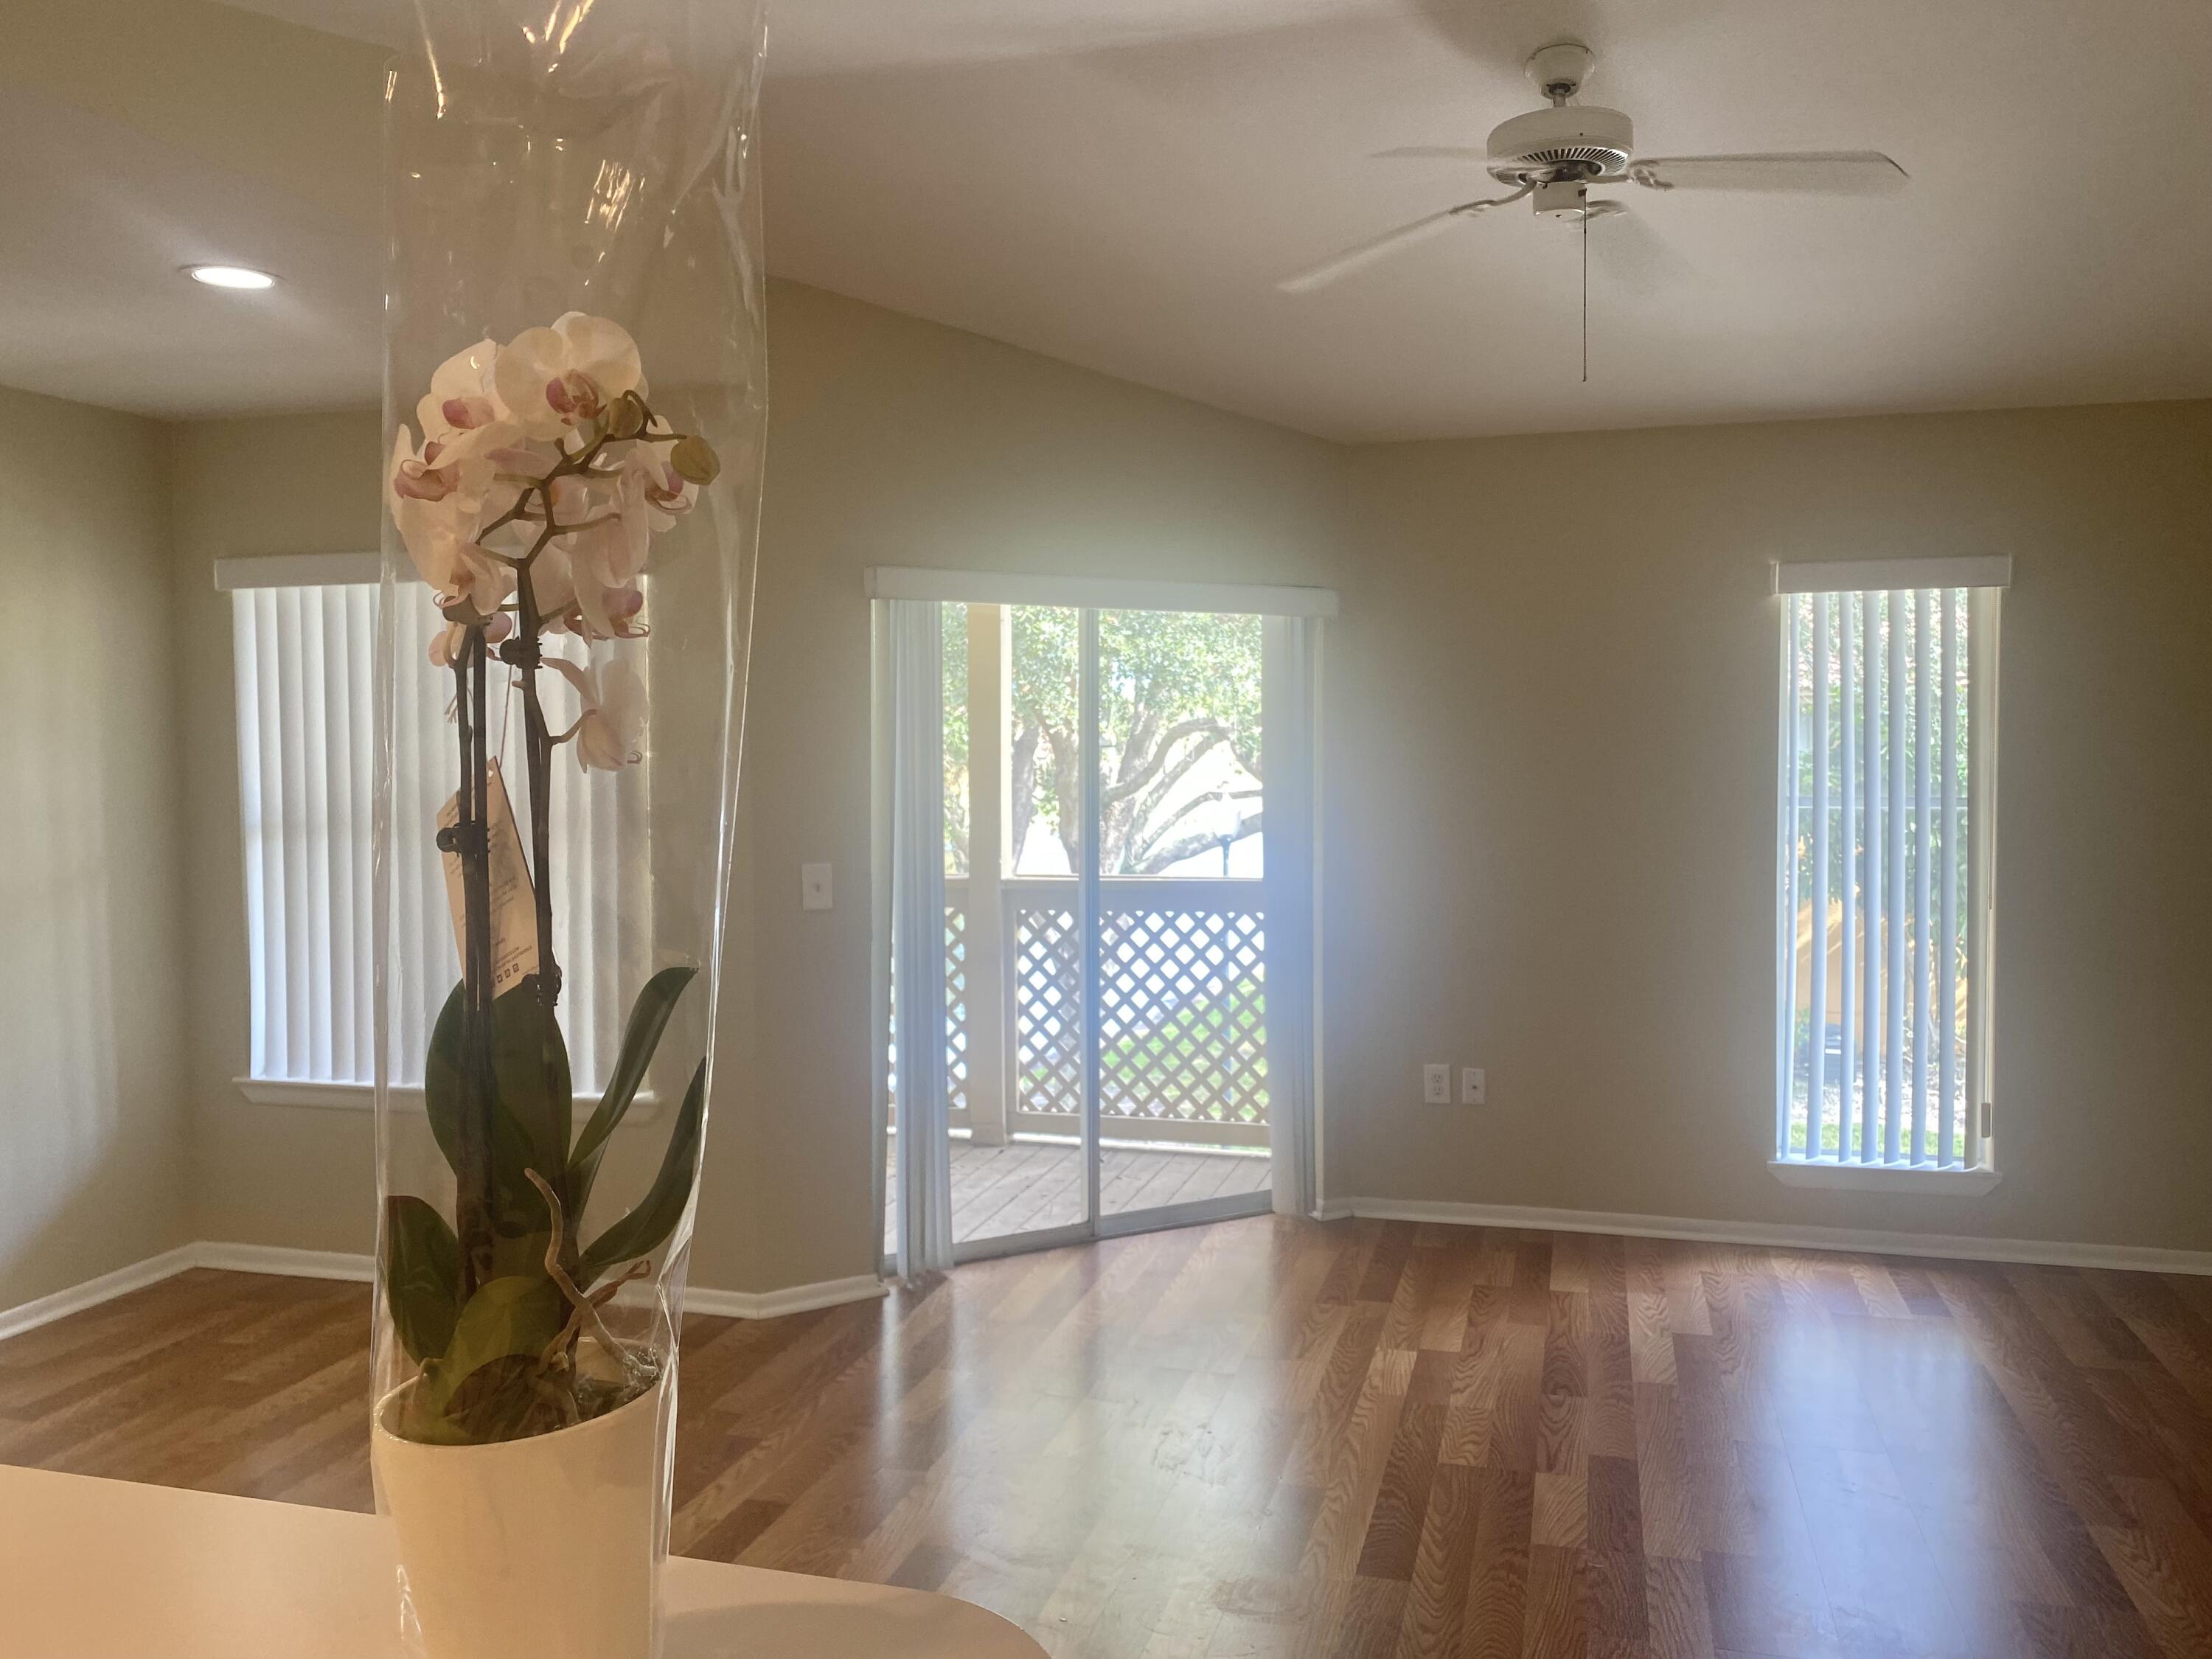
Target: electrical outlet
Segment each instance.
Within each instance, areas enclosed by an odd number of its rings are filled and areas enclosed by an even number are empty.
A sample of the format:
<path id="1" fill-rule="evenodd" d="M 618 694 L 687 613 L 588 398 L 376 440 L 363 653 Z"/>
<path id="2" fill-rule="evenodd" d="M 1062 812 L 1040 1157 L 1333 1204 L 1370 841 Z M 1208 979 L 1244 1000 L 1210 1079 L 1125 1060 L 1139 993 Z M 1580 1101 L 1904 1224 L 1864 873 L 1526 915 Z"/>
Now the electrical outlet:
<path id="1" fill-rule="evenodd" d="M 1427 1104 L 1449 1104 L 1449 1067 L 1448 1064 L 1425 1064 L 1423 1068 L 1423 1100 Z"/>
<path id="2" fill-rule="evenodd" d="M 1485 1071 L 1482 1067 L 1467 1066 L 1462 1072 L 1462 1103 L 1469 1105 L 1480 1105 L 1486 1103 L 1486 1085 Z"/>
<path id="3" fill-rule="evenodd" d="M 802 885 L 801 890 L 802 910 L 829 910 L 833 908 L 832 882 L 832 866 L 825 862 L 804 864 L 801 870 Z"/>

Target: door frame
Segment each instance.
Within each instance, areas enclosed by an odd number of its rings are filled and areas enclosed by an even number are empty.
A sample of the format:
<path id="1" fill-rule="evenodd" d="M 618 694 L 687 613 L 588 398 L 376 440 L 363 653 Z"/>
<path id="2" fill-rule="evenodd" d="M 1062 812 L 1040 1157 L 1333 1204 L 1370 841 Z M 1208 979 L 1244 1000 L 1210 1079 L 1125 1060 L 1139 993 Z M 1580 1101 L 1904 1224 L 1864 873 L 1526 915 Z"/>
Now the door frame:
<path id="1" fill-rule="evenodd" d="M 877 567 L 866 572 L 872 617 L 871 983 L 868 1046 L 872 1103 L 871 1234 L 884 1273 L 894 1273 L 893 1257 L 881 1249 L 887 1225 L 890 1107 L 885 1040 L 890 1024 L 891 690 L 885 600 L 908 599 L 1015 606 L 1049 606 L 1078 610 L 1083 809 L 1087 824 L 1101 820 L 1098 615 L 1103 611 L 1172 611 L 1295 618 L 1334 617 L 1338 596 L 1322 588 L 1237 584 L 1179 584 L 1097 578 L 960 572 L 910 567 Z M 955 1264 L 1267 1212 L 1274 1201 L 1267 1189 L 1106 1215 L 1100 1211 L 1100 1020 L 1103 986 L 1096 931 L 1103 909 L 1097 832 L 1085 836 L 1083 868 L 1076 873 L 1083 951 L 1084 1063 L 1079 1142 L 1085 1165 L 1085 1218 L 1078 1222 L 954 1244 Z M 1312 1037 L 1318 1045 L 1321 989 L 1314 963 Z M 1316 1091 L 1314 1143 L 1319 1145 L 1319 1099 Z M 1012 1052 L 1011 1010 L 1005 1046 Z M 978 920 L 971 902 L 968 926 L 973 931 Z"/>

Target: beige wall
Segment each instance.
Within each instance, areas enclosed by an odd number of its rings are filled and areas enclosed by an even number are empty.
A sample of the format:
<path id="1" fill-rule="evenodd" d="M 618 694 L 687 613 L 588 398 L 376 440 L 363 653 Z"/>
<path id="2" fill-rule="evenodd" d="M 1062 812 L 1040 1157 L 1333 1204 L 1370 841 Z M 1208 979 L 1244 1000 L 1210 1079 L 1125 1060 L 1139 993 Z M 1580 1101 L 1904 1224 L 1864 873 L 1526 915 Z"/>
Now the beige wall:
<path id="1" fill-rule="evenodd" d="M 1358 547 L 1328 651 L 1326 1043 L 1332 1194 L 2212 1249 L 2212 865 L 2204 847 L 2212 805 L 2212 404 L 1858 420 L 1382 447 L 1352 453 Z M 1776 621 L 1767 560 L 2009 552 L 2017 564 L 2002 622 L 1995 1049 L 2002 1184 L 1985 1198 L 1877 1196 L 1780 1188 L 1771 1177 Z M 1438 1059 L 1487 1066 L 1489 1106 L 1423 1108 L 1417 1066 Z"/>
<path id="2" fill-rule="evenodd" d="M 2198 1249 L 2211 1248 L 2212 1104 L 2199 1059 L 2212 890 L 2196 840 L 2212 805 L 2200 767 L 2212 705 L 2203 640 L 2212 597 L 2212 407 L 2189 404 L 1840 422 L 1336 449 L 812 290 L 778 285 L 773 305 L 775 405 L 722 1071 L 703 1196 L 694 1282 L 750 1291 L 865 1273 L 870 1264 L 867 984 L 868 620 L 860 573 L 874 562 L 1335 584 L 1344 594 L 1326 672 L 1326 1079 L 1330 1194 Z M 2003 1183 L 1979 1200 L 1785 1190 L 1769 1176 L 1774 604 L 1765 591 L 1767 560 L 2005 550 L 2019 562 L 2004 624 L 1997 1044 Z M 204 574 L 215 556 L 367 546 L 375 532 L 371 417 L 185 428 L 179 437 L 177 539 L 192 786 L 195 1188 L 203 1236 L 361 1249 L 370 1144 L 362 1115 L 246 1105 L 234 1092 L 245 1031 L 226 617 Z M 1489 1068 L 1491 1106 L 1422 1108 L 1416 1068 L 1431 1059 Z M 825 858 L 838 866 L 837 909 L 799 911 L 797 866 Z"/>
<path id="3" fill-rule="evenodd" d="M 247 1071 L 249 1009 L 230 601 L 212 586 L 216 558 L 374 549 L 379 544 L 379 417 L 372 413 L 180 423 L 171 429 L 179 686 L 184 717 L 188 928 L 183 981 L 188 1000 L 187 1073 L 195 1114 L 189 1191 L 198 1237 L 356 1252 L 371 1249 L 374 1218 L 372 1115 L 362 1109 L 250 1107 L 232 1083 Z"/>
<path id="4" fill-rule="evenodd" d="M 187 1107 L 178 1065 L 180 847 L 172 805 L 180 781 L 173 690 L 163 446 L 153 422 L 0 389 L 0 585 L 12 598 L 11 637 L 0 654 L 0 750 L 9 783 L 0 799 L 0 1310 L 61 1290 L 186 1243 L 185 1195 L 179 1177 L 187 1141 Z"/>
<path id="5" fill-rule="evenodd" d="M 691 1279 L 719 1289 L 757 1290 L 871 1273 L 869 951 L 869 618 L 861 572 L 878 562 L 1318 582 L 1335 580 L 1340 485 L 1330 447 L 977 338 L 800 287 L 777 283 L 771 292 L 772 427 L 725 1024 Z M 192 1183 L 200 1237 L 325 1249 L 365 1250 L 370 1243 L 372 1127 L 365 1112 L 247 1104 L 231 1081 L 244 1070 L 247 1019 L 228 605 L 210 585 L 214 558 L 374 547 L 378 531 L 376 417 L 366 414 L 187 424 L 176 434 L 176 554 L 190 767 L 191 1085 L 198 1112 Z M 836 866 L 838 904 L 828 914 L 799 910 L 799 866 L 824 859 Z M 650 1125 L 632 1139 L 631 1162 L 658 1153 Z"/>
<path id="6" fill-rule="evenodd" d="M 2212 602 L 2212 406 L 2187 404 L 1856 421 L 1335 449 L 818 292 L 779 285 L 773 301 L 775 407 L 723 1068 L 704 1188 L 694 1282 L 749 1291 L 865 1273 L 870 1264 L 867 984 L 868 620 L 860 573 L 874 562 L 1329 583 L 1343 592 L 1326 670 L 1326 1074 L 1330 1194 L 2197 1249 L 2211 1248 L 2212 1103 L 2201 1060 L 2212 887 L 2200 846 L 2212 688 L 2203 645 Z M 1768 1175 L 1774 627 L 1767 560 L 2004 550 L 2018 562 L 2005 613 L 1996 1032 L 2003 1183 L 1979 1200 L 1784 1189 Z M 226 616 L 206 580 L 215 556 L 368 546 L 376 528 L 371 417 L 191 426 L 177 438 L 177 550 L 191 786 L 194 1187 L 202 1236 L 355 1250 L 368 1238 L 368 1124 L 361 1114 L 246 1106 L 235 1094 L 245 1027 Z M 1489 1068 L 1488 1108 L 1420 1107 L 1416 1068 L 1431 1059 Z M 799 910 L 797 866 L 826 858 L 838 867 L 836 910 Z"/>
<path id="7" fill-rule="evenodd" d="M 805 289 L 781 289 L 771 307 L 772 428 L 744 793 L 751 809 L 758 1062 L 742 1141 L 726 1146 L 752 1166 L 757 1236 L 748 1258 L 748 1288 L 811 1282 L 871 1270 L 869 949 L 869 615 L 860 573 L 872 563 L 1331 584 L 1340 578 L 1340 453 L 1328 446 L 965 335 Z M 799 864 L 820 859 L 836 865 L 838 906 L 827 915 L 799 909 Z"/>

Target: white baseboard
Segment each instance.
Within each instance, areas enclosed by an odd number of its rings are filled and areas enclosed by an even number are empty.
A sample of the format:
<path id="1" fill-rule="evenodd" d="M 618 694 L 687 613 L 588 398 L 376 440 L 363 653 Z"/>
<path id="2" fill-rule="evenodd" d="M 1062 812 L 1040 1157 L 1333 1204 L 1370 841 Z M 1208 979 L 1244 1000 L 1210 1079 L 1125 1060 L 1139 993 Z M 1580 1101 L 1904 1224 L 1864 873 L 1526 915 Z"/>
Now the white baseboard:
<path id="1" fill-rule="evenodd" d="M 798 1285 L 766 1292 L 732 1291 L 696 1285 L 686 1288 L 684 1310 L 714 1316 L 763 1319 L 884 1296 L 888 1288 L 872 1274 Z M 256 1245 L 204 1243 L 192 1247 L 191 1266 L 243 1272 L 368 1282 L 373 1279 L 373 1262 L 368 1255 L 315 1251 Z"/>
<path id="2" fill-rule="evenodd" d="M 693 1287 L 687 1289 L 684 1304 L 686 1312 L 748 1319 L 766 1319 L 887 1296 L 889 1285 L 873 1274 L 798 1285 L 766 1292 L 744 1292 Z"/>
<path id="3" fill-rule="evenodd" d="M 2212 1252 L 2062 1242 L 1736 1222 L 1522 1206 L 1363 1198 L 1334 1200 L 1322 1207 L 1325 1218 L 1348 1215 L 1370 1218 L 1600 1234 L 1614 1236 L 2024 1264 L 2212 1275 Z"/>
<path id="4" fill-rule="evenodd" d="M 365 1253 L 332 1252 L 252 1244 L 202 1241 L 191 1247 L 193 1267 L 234 1272 L 368 1283 L 374 1278 L 373 1259 Z"/>
<path id="5" fill-rule="evenodd" d="M 0 1312 L 0 1340 L 110 1301 L 193 1268 L 367 1283 L 374 1277 L 372 1258 L 367 1255 L 201 1240 Z M 889 1288 L 874 1275 L 865 1275 L 761 1292 L 731 1291 L 693 1285 L 686 1291 L 685 1310 L 714 1316 L 765 1319 L 886 1296 Z"/>
<path id="6" fill-rule="evenodd" d="M 1735 1222 L 1535 1207 L 1368 1198 L 1336 1198 L 1324 1201 L 1316 1213 L 1320 1220 L 1359 1218 L 1959 1260 L 2212 1275 L 2212 1252 L 2087 1243 Z M 112 1300 L 193 1267 L 366 1283 L 373 1277 L 371 1259 L 364 1254 L 310 1250 L 200 1240 L 0 1312 L 0 1341 Z M 875 1275 L 860 1275 L 757 1293 L 690 1286 L 685 1297 L 686 1310 L 712 1316 L 764 1319 L 884 1297 L 889 1287 Z"/>
<path id="7" fill-rule="evenodd" d="M 0 1311 L 0 1340 L 4 1340 L 137 1291 L 170 1277 L 194 1265 L 192 1245 L 185 1245 L 101 1275 L 78 1285 Z"/>

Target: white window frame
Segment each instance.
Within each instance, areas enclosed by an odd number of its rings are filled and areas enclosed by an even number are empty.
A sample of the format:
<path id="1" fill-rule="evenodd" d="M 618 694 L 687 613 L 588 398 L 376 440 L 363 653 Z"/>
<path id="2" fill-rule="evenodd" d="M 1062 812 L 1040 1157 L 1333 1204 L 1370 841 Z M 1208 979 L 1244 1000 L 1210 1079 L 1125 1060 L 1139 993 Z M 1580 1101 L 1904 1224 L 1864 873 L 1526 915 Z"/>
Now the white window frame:
<path id="1" fill-rule="evenodd" d="M 1796 832 L 1794 611 L 1789 602 L 1777 606 L 1781 652 L 1778 736 L 1777 953 L 1777 1073 L 1773 1154 L 1768 1162 L 1775 1177 L 1787 1185 L 1965 1196 L 1984 1194 L 1999 1183 L 1992 1040 L 2001 597 L 2012 577 L 2008 556 L 1774 564 L 1772 591 L 1778 597 L 1967 589 L 1968 754 L 1966 790 L 1966 969 L 1969 986 L 1963 1084 L 1966 1134 L 1957 1164 L 1850 1160 L 1791 1152 L 1790 1142 L 1794 1088 L 1796 908 L 1790 886 Z M 1825 956 L 1826 936 L 1812 948 Z"/>
<path id="2" fill-rule="evenodd" d="M 381 553 L 348 551 L 217 559 L 214 563 L 214 584 L 219 592 L 234 595 L 247 590 L 381 586 L 385 568 Z M 246 1073 L 233 1079 L 242 1097 L 257 1105 L 368 1109 L 374 1104 L 373 1083 L 262 1074 L 252 1033 L 248 1031 Z M 256 977 L 267 971 L 263 959 L 268 946 L 264 918 L 253 900 L 258 878 L 250 845 L 246 848 L 241 894 L 246 910 L 248 1008 L 262 1006 Z M 258 761 L 240 750 L 240 827 L 258 799 Z M 246 679 L 243 669 L 234 662 L 234 715 L 242 746 L 245 742 Z M 650 1122 L 658 1114 L 659 1100 L 650 1090 L 641 1091 L 631 1110 L 630 1121 Z M 422 1109 L 422 1090 L 401 1086 L 390 1091 L 394 1103 L 406 1109 Z M 596 1094 L 578 1094 L 576 1102 L 587 1109 L 596 1103 Z M 421 591 L 410 580 L 404 586 L 410 597 Z"/>

